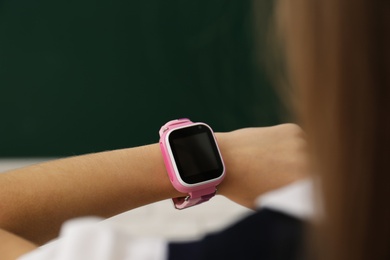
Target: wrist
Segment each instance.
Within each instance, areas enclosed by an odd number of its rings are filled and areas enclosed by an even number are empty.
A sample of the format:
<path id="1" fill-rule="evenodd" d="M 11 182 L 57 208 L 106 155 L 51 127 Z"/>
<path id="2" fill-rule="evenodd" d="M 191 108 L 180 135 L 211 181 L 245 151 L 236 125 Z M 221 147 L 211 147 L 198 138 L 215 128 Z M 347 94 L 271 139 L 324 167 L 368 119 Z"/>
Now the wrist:
<path id="1" fill-rule="evenodd" d="M 259 163 L 258 157 L 261 155 L 255 146 L 251 143 L 245 141 L 245 136 L 242 136 L 241 130 L 216 134 L 218 142 L 226 167 L 226 178 L 218 187 L 218 194 L 222 195 L 235 202 L 245 207 L 252 209 L 256 209 L 255 202 L 257 197 L 267 191 L 266 188 L 267 179 L 262 180 L 262 174 L 253 168 L 254 165 L 258 165 Z M 252 133 L 248 133 L 248 135 L 252 135 Z"/>
<path id="2" fill-rule="evenodd" d="M 218 142 L 225 161 L 226 169 L 226 178 L 218 188 L 218 193 L 223 195 L 236 202 L 244 206 L 251 208 L 255 208 L 255 199 L 266 192 L 276 189 L 307 176 L 309 168 L 308 169 L 306 154 L 306 142 L 299 127 L 291 124 L 286 124 L 278 126 L 259 128 L 246 128 L 227 133 L 223 133 L 217 134 Z"/>
<path id="3" fill-rule="evenodd" d="M 231 174 L 234 173 L 234 169 L 236 168 L 236 162 L 237 158 L 239 161 L 239 154 L 235 155 L 232 155 L 232 150 L 230 146 L 230 133 L 215 133 L 216 137 L 220 150 L 222 157 L 223 157 L 226 169 L 226 176 L 223 182 L 217 187 L 218 191 L 217 194 L 229 197 L 229 190 L 228 188 L 230 185 L 232 177 Z"/>
<path id="4" fill-rule="evenodd" d="M 153 144 L 151 145 L 143 146 L 144 150 L 144 154 L 143 158 L 145 161 L 145 167 L 147 167 L 146 172 L 151 173 L 154 177 L 150 178 L 149 189 L 156 192 L 160 198 L 159 200 L 173 198 L 171 197 L 185 196 L 185 194 L 178 191 L 173 187 L 170 181 L 163 158 L 159 144 Z"/>

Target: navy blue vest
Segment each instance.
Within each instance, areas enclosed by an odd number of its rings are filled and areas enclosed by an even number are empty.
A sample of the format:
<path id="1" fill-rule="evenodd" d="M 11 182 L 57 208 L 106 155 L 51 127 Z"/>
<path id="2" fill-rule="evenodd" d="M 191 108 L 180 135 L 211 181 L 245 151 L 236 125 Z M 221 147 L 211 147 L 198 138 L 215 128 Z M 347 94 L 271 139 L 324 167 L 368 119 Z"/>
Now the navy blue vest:
<path id="1" fill-rule="evenodd" d="M 220 232 L 208 235 L 199 241 L 189 242 L 178 242 L 169 244 L 169 260 L 216 260 L 220 259 L 227 260 L 231 259 L 244 260 L 256 259 L 263 260 L 293 260 L 304 259 L 303 254 L 303 242 L 304 224 L 302 221 L 283 213 L 268 209 L 262 209 Z"/>

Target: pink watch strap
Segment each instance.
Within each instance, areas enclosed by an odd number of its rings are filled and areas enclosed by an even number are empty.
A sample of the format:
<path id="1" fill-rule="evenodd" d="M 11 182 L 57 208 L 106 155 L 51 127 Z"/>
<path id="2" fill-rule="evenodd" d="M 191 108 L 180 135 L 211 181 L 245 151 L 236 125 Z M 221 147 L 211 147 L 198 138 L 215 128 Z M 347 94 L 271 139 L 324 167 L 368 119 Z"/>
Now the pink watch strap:
<path id="1" fill-rule="evenodd" d="M 208 188 L 199 190 L 191 192 L 189 192 L 189 196 L 183 197 L 172 198 L 172 200 L 176 209 L 183 209 L 200 204 L 209 200 L 213 197 L 215 196 L 217 190 L 216 187 L 210 187 Z M 170 129 L 182 126 L 189 125 L 193 123 L 192 121 L 186 118 L 181 118 L 183 119 L 178 119 L 167 122 L 164 126 L 162 126 L 159 132 L 160 138 L 163 134 L 163 133 Z"/>
<path id="2" fill-rule="evenodd" d="M 190 192 L 188 196 L 184 197 L 180 197 L 174 198 L 172 199 L 175 207 L 177 209 L 182 209 L 186 208 L 200 204 L 209 200 L 213 197 L 215 196 L 217 190 L 215 187 L 211 187 L 211 188 L 194 192 Z"/>
<path id="3" fill-rule="evenodd" d="M 163 134 L 163 133 L 172 128 L 175 128 L 180 126 L 189 125 L 193 123 L 192 121 L 186 118 L 184 118 L 180 119 L 172 120 L 168 122 L 163 126 L 160 128 L 159 132 L 160 138 Z"/>

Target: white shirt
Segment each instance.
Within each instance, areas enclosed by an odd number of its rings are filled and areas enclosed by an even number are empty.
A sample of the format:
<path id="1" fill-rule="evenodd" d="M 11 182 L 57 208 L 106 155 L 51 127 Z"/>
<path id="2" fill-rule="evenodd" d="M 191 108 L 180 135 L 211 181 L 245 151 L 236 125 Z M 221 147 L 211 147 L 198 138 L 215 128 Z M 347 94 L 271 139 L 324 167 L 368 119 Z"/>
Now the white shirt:
<path id="1" fill-rule="evenodd" d="M 95 218 L 83 218 L 72 220 L 65 223 L 62 228 L 58 239 L 31 252 L 19 258 L 19 260 L 83 260 L 87 259 L 100 260 L 122 260 L 126 259 L 147 260 L 159 260 L 166 259 L 168 251 L 168 241 L 162 238 L 154 237 L 134 237 L 129 232 L 109 223 L 100 222 L 103 219 Z M 293 183 L 282 188 L 268 193 L 258 198 L 256 203 L 260 207 L 265 207 L 280 211 L 302 219 L 306 219 L 313 215 L 312 190 L 312 183 L 309 179 Z"/>

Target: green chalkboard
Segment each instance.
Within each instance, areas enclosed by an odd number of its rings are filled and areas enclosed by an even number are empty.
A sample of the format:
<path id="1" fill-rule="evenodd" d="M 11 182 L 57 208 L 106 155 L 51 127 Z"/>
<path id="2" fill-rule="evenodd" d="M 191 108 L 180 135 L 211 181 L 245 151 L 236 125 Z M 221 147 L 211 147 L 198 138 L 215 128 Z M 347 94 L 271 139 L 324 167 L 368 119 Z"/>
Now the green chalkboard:
<path id="1" fill-rule="evenodd" d="M 260 32 L 254 33 L 251 1 L 243 1 L 123 0 L 102 1 L 98 0 L 0 0 L 0 157 L 29 156 L 65 156 L 140 145 L 158 141 L 158 128 L 167 121 L 175 118 L 188 117 L 196 121 L 206 121 L 217 131 L 227 131 L 242 127 L 274 124 L 279 122 L 277 99 L 266 74 L 256 62 L 254 37 L 262 37 Z"/>

